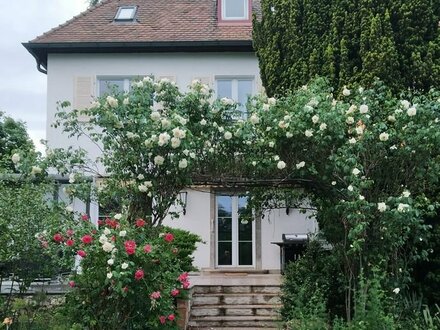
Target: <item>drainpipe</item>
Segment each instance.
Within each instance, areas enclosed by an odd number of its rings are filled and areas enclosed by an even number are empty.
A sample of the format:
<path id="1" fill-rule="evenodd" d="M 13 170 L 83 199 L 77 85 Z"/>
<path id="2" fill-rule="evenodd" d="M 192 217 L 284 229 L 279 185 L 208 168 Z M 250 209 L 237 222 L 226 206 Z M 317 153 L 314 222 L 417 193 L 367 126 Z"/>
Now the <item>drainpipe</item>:
<path id="1" fill-rule="evenodd" d="M 45 70 L 42 66 L 41 60 L 40 62 L 37 58 L 36 62 L 37 60 L 37 70 L 42 73 L 47 75 L 47 70 Z"/>

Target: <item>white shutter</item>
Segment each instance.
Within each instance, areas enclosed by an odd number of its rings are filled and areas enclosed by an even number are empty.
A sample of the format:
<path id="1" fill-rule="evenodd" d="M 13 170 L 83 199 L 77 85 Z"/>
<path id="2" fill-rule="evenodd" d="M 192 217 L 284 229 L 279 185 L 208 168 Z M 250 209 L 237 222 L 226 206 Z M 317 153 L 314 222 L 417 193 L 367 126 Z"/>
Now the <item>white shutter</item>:
<path id="1" fill-rule="evenodd" d="M 83 110 L 89 108 L 93 99 L 93 78 L 89 76 L 79 76 L 75 77 L 74 84 L 74 93 L 73 108 L 77 110 Z M 89 116 L 81 114 L 77 119 L 81 122 L 86 122 L 90 120 Z"/>
<path id="2" fill-rule="evenodd" d="M 259 94 L 265 94 L 265 90 L 262 84 L 262 82 L 260 76 L 257 76 L 256 79 L 256 93 Z"/>
<path id="3" fill-rule="evenodd" d="M 203 76 L 205 77 L 199 76 L 195 76 L 194 78 L 193 76 L 193 80 L 197 80 L 201 82 L 202 84 L 206 84 L 207 85 L 211 88 L 213 87 L 212 84 L 213 86 L 212 82 L 212 78 L 208 76 Z"/>

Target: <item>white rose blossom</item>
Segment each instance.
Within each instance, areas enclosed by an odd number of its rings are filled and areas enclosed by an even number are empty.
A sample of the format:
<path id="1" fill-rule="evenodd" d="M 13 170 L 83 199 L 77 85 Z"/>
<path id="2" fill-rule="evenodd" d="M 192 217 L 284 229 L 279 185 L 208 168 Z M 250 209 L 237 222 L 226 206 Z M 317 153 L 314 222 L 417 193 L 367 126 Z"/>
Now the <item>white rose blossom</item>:
<path id="1" fill-rule="evenodd" d="M 389 122 L 395 122 L 396 120 L 395 116 L 393 115 L 389 115 L 387 119 Z"/>
<path id="2" fill-rule="evenodd" d="M 349 141 L 350 144 L 354 144 L 358 141 L 354 138 L 350 138 Z"/>
<path id="3" fill-rule="evenodd" d="M 113 275 L 110 271 L 109 273 L 106 274 L 108 275 L 106 275 L 108 279 L 110 279 L 114 276 Z"/>
<path id="4" fill-rule="evenodd" d="M 106 243 L 107 241 L 108 243 L 108 237 L 107 239 L 106 234 L 105 236 L 104 234 L 99 237 L 99 242 L 102 244 Z"/>
<path id="5" fill-rule="evenodd" d="M 366 114 L 369 110 L 369 109 L 368 105 L 364 104 L 362 104 L 359 108 L 359 112 L 362 114 Z"/>
<path id="6" fill-rule="evenodd" d="M 311 130 L 306 130 L 304 134 L 305 134 L 306 137 L 312 137 L 313 135 L 313 131 Z"/>
<path id="7" fill-rule="evenodd" d="M 346 118 L 346 123 L 349 124 L 349 125 L 354 123 L 354 118 L 350 116 Z"/>
<path id="8" fill-rule="evenodd" d="M 411 194 L 408 190 L 404 190 L 406 191 L 403 191 L 402 196 L 406 198 L 408 198 Z"/>
<path id="9" fill-rule="evenodd" d="M 181 140 L 178 138 L 175 137 L 171 138 L 171 147 L 175 149 L 179 147 L 181 144 Z"/>
<path id="10" fill-rule="evenodd" d="M 102 246 L 102 248 L 104 251 L 109 253 L 112 252 L 112 251 L 114 247 L 114 245 L 113 244 L 109 242 L 105 242 Z"/>
<path id="11" fill-rule="evenodd" d="M 385 212 L 387 208 L 387 207 L 386 203 L 383 202 L 379 202 L 377 205 L 378 211 L 381 212 Z"/>
<path id="12" fill-rule="evenodd" d="M 345 87 L 347 86 L 344 86 L 343 89 L 342 94 L 345 96 L 350 96 L 351 92 L 350 90 Z"/>
<path id="13" fill-rule="evenodd" d="M 157 111 L 153 111 L 150 115 L 150 119 L 154 121 L 158 121 L 160 118 L 161 117 L 159 112 Z"/>
<path id="14" fill-rule="evenodd" d="M 315 124 L 319 122 L 319 116 L 318 115 L 314 115 L 312 118 L 312 122 Z"/>
<path id="15" fill-rule="evenodd" d="M 160 146 L 164 146 L 164 145 L 168 144 L 168 143 L 170 139 L 170 135 L 166 132 L 165 132 L 159 135 L 158 145 Z"/>
<path id="16" fill-rule="evenodd" d="M 258 124 L 260 120 L 258 116 L 256 114 L 252 114 L 250 118 L 249 119 L 251 123 L 255 125 L 256 124 Z"/>
<path id="17" fill-rule="evenodd" d="M 400 102 L 403 108 L 405 109 L 409 109 L 410 105 L 411 105 L 409 101 L 405 100 L 401 100 L 401 102 Z"/>
<path id="18" fill-rule="evenodd" d="M 399 203 L 397 209 L 398 212 L 405 212 L 409 209 L 409 205 L 404 203 Z"/>
<path id="19" fill-rule="evenodd" d="M 347 189 L 348 189 L 348 191 L 352 192 L 354 189 L 352 185 L 349 185 Z"/>
<path id="20" fill-rule="evenodd" d="M 119 232 L 119 236 L 121 237 L 125 237 L 127 235 L 127 231 L 123 230 Z"/>
<path id="21" fill-rule="evenodd" d="M 111 233 L 110 229 L 106 228 L 104 230 L 104 234 L 106 235 L 110 235 Z"/>
<path id="22" fill-rule="evenodd" d="M 154 161 L 155 165 L 160 166 L 164 164 L 164 159 L 165 161 L 164 157 L 163 157 L 159 155 L 154 157 Z"/>
<path id="23" fill-rule="evenodd" d="M 232 133 L 228 131 L 227 130 L 224 134 L 224 138 L 227 140 L 230 140 L 232 137 Z"/>
<path id="24" fill-rule="evenodd" d="M 34 175 L 39 174 L 43 171 L 42 170 L 40 167 L 36 166 L 32 166 L 31 173 L 32 174 Z"/>
<path id="25" fill-rule="evenodd" d="M 398 294 L 399 294 L 400 290 L 400 288 L 395 288 L 394 290 L 393 288 L 393 293 Z"/>
<path id="26" fill-rule="evenodd" d="M 268 104 L 263 104 L 262 108 L 264 112 L 265 111 L 268 111 L 270 109 L 270 105 Z"/>
<path id="27" fill-rule="evenodd" d="M 125 262 L 121 264 L 121 269 L 125 270 L 126 269 L 127 269 L 129 265 L 127 265 L 129 264 Z"/>
<path id="28" fill-rule="evenodd" d="M 380 134 L 379 137 L 380 141 L 383 141 L 384 142 L 388 140 L 389 138 L 389 134 L 385 132 L 384 132 Z"/>
<path id="29" fill-rule="evenodd" d="M 327 124 L 325 123 L 321 123 L 319 127 L 320 130 L 323 131 L 327 129 Z"/>
<path id="30" fill-rule="evenodd" d="M 205 126 L 207 123 L 208 122 L 204 119 L 203 118 L 200 122 L 200 125 Z"/>
<path id="31" fill-rule="evenodd" d="M 107 96 L 106 101 L 109 106 L 113 108 L 117 107 L 118 105 L 118 100 L 111 96 Z"/>
<path id="32" fill-rule="evenodd" d="M 411 117 L 416 115 L 417 111 L 415 106 L 411 107 L 407 110 L 407 115 Z"/>
<path id="33" fill-rule="evenodd" d="M 300 161 L 302 162 L 296 164 L 296 168 L 299 169 L 303 168 L 305 166 L 305 162 L 304 161 Z"/>
<path id="34" fill-rule="evenodd" d="M 19 163 L 20 159 L 20 155 L 18 153 L 14 153 L 11 158 L 12 162 L 15 164 Z"/>
<path id="35" fill-rule="evenodd" d="M 114 219 L 119 220 L 122 218 L 122 214 L 120 213 L 116 214 L 115 213 Z"/>
<path id="36" fill-rule="evenodd" d="M 111 266 L 112 265 L 114 264 L 114 259 L 108 259 L 107 262 L 107 264 Z"/>
<path id="37" fill-rule="evenodd" d="M 73 207 L 72 206 L 68 206 L 64 209 L 66 209 L 66 211 L 70 213 L 74 211 Z"/>
<path id="38" fill-rule="evenodd" d="M 183 159 L 179 161 L 178 167 L 182 169 L 185 169 L 188 165 L 188 163 L 186 159 Z"/>
<path id="39" fill-rule="evenodd" d="M 276 99 L 272 97 L 270 99 L 269 97 L 267 101 L 268 103 L 268 104 L 272 106 L 276 104 Z"/>
<path id="40" fill-rule="evenodd" d="M 358 176 L 361 172 L 359 169 L 355 168 L 352 170 L 352 174 L 356 176 Z"/>
<path id="41" fill-rule="evenodd" d="M 286 163 L 283 161 L 279 161 L 277 164 L 277 168 L 281 170 L 285 168 L 286 167 Z"/>

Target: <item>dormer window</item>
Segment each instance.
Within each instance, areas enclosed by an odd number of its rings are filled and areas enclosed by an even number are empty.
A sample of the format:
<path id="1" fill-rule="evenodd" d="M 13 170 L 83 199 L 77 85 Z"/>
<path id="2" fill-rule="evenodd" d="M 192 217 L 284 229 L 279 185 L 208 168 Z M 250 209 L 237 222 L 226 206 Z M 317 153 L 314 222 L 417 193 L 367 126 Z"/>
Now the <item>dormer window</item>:
<path id="1" fill-rule="evenodd" d="M 134 21 L 135 16 L 137 8 L 136 6 L 123 6 L 119 7 L 115 17 L 114 20 L 116 22 L 130 22 Z"/>
<path id="2" fill-rule="evenodd" d="M 251 0 L 219 0 L 219 21 L 228 22 L 246 22 L 250 21 L 250 4 Z"/>

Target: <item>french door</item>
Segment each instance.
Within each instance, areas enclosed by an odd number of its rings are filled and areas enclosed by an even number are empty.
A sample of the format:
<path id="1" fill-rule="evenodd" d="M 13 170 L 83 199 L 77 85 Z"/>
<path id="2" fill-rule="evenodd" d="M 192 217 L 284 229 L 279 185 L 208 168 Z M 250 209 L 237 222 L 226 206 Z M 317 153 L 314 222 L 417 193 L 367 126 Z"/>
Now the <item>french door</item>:
<path id="1" fill-rule="evenodd" d="M 240 219 L 240 215 L 244 210 L 247 204 L 247 197 L 243 196 L 216 195 L 216 262 L 218 267 L 238 267 L 243 266 L 252 267 L 254 264 L 254 221 L 247 222 Z"/>

